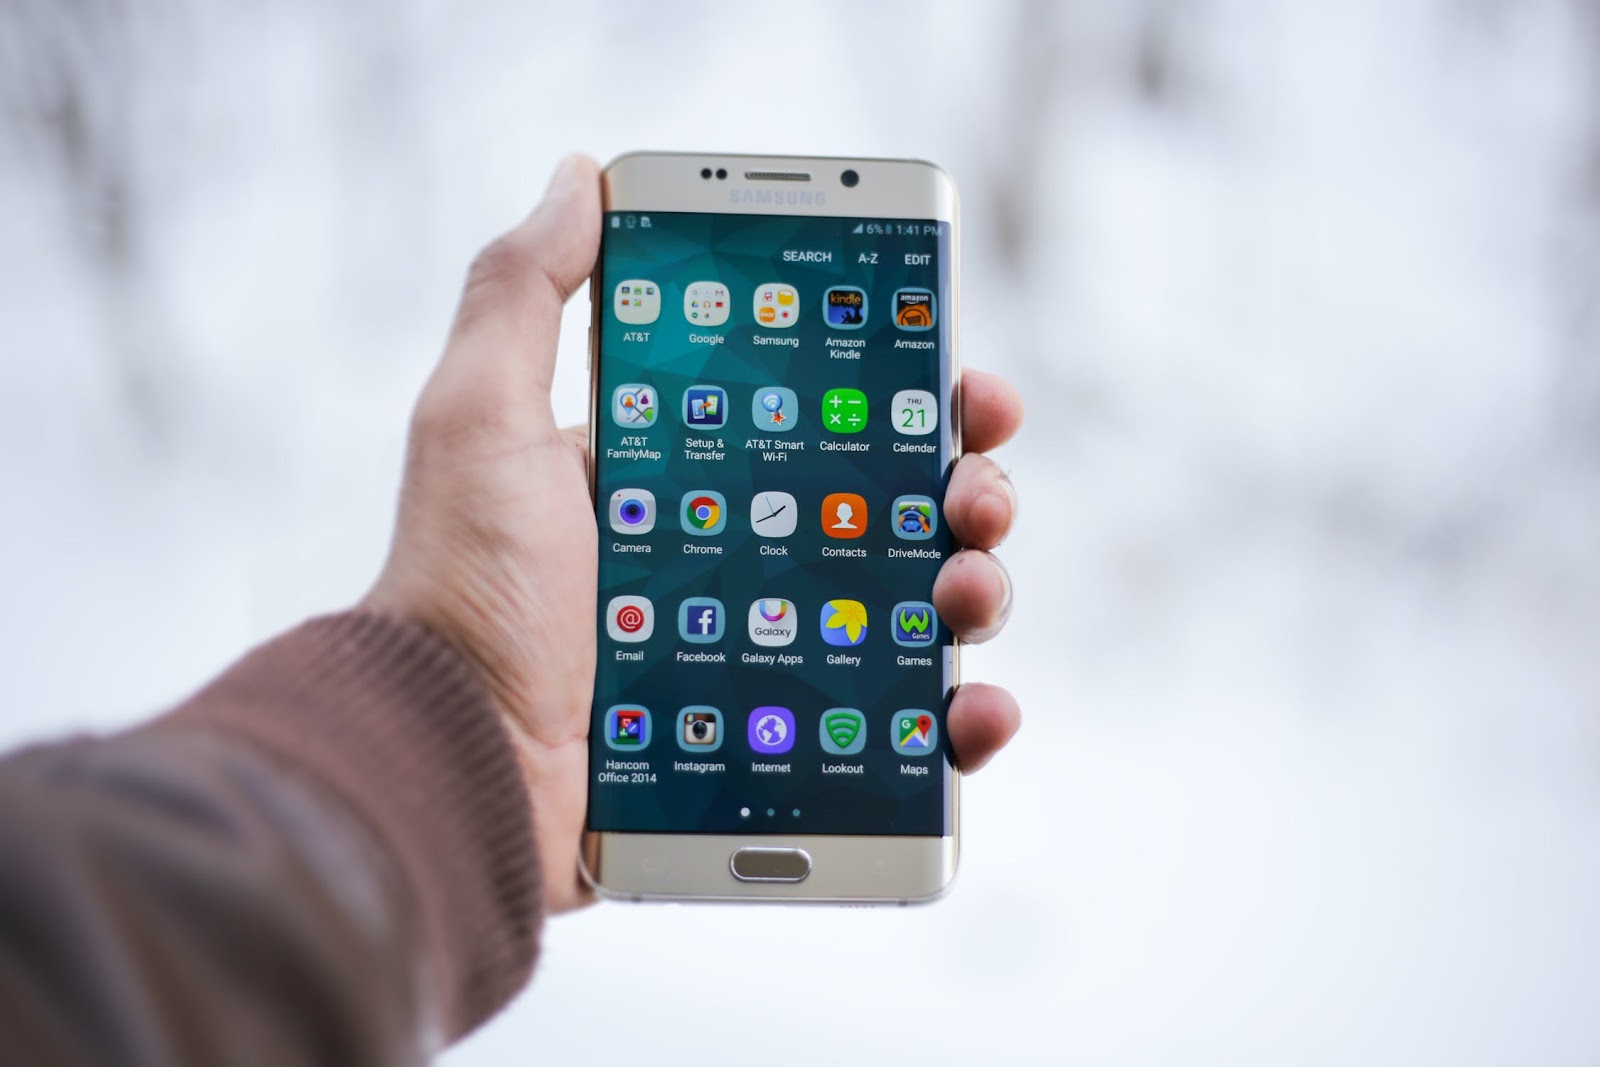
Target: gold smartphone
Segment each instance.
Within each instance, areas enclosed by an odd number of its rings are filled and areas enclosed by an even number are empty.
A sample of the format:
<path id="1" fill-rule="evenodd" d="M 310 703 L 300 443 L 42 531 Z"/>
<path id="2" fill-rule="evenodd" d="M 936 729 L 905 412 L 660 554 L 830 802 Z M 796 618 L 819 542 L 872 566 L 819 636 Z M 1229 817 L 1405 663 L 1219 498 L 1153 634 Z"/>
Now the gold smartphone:
<path id="1" fill-rule="evenodd" d="M 592 281 L 590 479 L 600 539 L 597 678 L 592 712 L 584 872 L 600 894 L 626 899 L 904 903 L 934 899 L 952 882 L 958 857 L 958 779 L 944 721 L 958 675 L 958 645 L 930 604 L 937 570 L 956 547 L 943 519 L 944 490 L 960 451 L 957 339 L 959 217 L 954 182 L 934 164 L 905 160 L 639 153 L 618 157 L 603 172 L 603 246 Z"/>

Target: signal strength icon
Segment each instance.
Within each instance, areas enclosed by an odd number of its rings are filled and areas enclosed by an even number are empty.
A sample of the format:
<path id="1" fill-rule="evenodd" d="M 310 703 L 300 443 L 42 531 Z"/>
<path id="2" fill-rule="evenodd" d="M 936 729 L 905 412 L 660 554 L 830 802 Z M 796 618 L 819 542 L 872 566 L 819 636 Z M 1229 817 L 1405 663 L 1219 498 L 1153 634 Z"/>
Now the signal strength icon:
<path id="1" fill-rule="evenodd" d="M 859 235 L 863 233 L 865 223 L 860 223 L 850 232 L 854 235 Z"/>

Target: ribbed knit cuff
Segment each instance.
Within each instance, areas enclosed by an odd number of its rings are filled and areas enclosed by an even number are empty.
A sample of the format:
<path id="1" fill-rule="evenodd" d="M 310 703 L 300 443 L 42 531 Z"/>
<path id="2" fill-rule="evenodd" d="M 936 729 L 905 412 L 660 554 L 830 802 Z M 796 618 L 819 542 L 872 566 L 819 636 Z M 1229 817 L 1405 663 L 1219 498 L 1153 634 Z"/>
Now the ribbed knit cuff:
<path id="1" fill-rule="evenodd" d="M 483 685 L 457 653 L 421 625 L 371 613 L 356 612 L 314 619 L 251 652 L 212 684 L 150 728 L 201 728 L 238 738 L 324 787 L 365 822 L 409 885 L 430 952 L 431 971 L 442 1003 L 440 1023 L 451 1040 L 469 1031 L 496 1012 L 526 982 L 536 956 L 540 916 L 539 875 L 527 792 L 511 743 Z"/>

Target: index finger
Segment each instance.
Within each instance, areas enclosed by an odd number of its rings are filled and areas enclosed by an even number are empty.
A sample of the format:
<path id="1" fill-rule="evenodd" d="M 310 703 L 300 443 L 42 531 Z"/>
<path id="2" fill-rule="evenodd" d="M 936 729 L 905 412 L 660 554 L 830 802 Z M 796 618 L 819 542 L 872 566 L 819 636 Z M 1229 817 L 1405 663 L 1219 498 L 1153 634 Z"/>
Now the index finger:
<path id="1" fill-rule="evenodd" d="M 984 452 L 1000 446 L 1010 439 L 1020 427 L 1023 417 L 1023 401 L 1017 390 L 1004 378 L 980 371 L 966 370 L 961 375 L 961 426 L 963 450 L 967 452 Z"/>

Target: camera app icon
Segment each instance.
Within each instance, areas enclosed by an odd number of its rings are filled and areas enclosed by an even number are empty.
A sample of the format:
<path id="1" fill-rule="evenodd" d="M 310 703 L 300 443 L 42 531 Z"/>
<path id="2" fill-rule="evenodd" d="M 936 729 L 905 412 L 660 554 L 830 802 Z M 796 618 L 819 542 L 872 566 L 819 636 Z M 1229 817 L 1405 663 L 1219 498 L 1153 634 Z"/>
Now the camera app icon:
<path id="1" fill-rule="evenodd" d="M 640 535 L 650 532 L 655 525 L 656 513 L 656 501 L 651 491 L 635 488 L 624 488 L 613 492 L 609 504 L 609 517 L 611 528 L 617 533 L 627 535 Z"/>
<path id="2" fill-rule="evenodd" d="M 706 753 L 714 751 L 720 747 L 724 735 L 722 714 L 717 708 L 706 706 L 688 706 L 679 711 L 677 735 L 680 747 L 689 753 Z"/>

